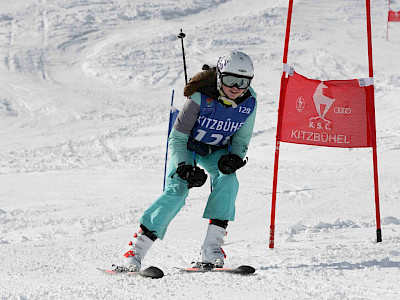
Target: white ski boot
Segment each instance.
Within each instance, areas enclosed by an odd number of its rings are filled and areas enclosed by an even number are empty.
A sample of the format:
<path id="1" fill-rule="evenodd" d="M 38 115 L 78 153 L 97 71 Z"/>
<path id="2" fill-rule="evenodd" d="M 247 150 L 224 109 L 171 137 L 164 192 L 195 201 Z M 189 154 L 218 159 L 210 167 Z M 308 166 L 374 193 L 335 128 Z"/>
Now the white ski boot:
<path id="1" fill-rule="evenodd" d="M 134 238 L 134 242 L 130 241 L 128 251 L 124 254 L 125 258 L 124 264 L 127 269 L 132 272 L 140 271 L 141 267 L 141 263 L 145 256 L 148 251 L 154 242 L 154 241 L 142 233 L 142 231 L 139 231 L 139 235 L 135 233 Z"/>
<path id="2" fill-rule="evenodd" d="M 227 230 L 217 225 L 211 224 L 208 227 L 207 234 L 201 250 L 200 264 L 217 267 L 221 268 L 224 264 L 224 260 L 226 257 L 225 253 L 222 248 L 222 246 L 224 243 L 224 239 L 227 234 Z"/>

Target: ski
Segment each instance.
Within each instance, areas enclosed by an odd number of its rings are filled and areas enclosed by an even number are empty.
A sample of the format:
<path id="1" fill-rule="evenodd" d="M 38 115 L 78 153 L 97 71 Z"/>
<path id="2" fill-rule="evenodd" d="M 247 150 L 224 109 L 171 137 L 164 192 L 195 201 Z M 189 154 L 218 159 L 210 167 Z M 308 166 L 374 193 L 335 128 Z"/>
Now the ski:
<path id="1" fill-rule="evenodd" d="M 235 274 L 244 275 L 254 274 L 255 270 L 253 267 L 245 265 L 243 265 L 236 268 L 218 268 L 201 266 L 197 266 L 186 268 L 176 268 L 182 272 L 196 273 L 215 272 L 222 272 Z"/>
<path id="2" fill-rule="evenodd" d="M 97 269 L 107 274 L 113 275 L 117 275 L 121 274 L 131 276 L 140 276 L 155 279 L 162 278 L 164 275 L 163 271 L 156 267 L 152 266 L 143 270 L 137 271 L 130 271 L 126 269 L 119 267 L 115 267 L 115 269 L 111 270 L 104 269 L 98 268 Z"/>

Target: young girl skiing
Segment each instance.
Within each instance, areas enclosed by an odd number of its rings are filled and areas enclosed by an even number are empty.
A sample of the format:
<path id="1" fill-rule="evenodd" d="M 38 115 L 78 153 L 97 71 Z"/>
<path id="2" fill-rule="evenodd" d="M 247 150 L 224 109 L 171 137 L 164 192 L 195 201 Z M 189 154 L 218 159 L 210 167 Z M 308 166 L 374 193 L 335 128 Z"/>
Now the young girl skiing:
<path id="1" fill-rule="evenodd" d="M 202 217 L 210 220 L 205 240 L 202 246 L 199 265 L 214 267 L 223 267 L 225 255 L 221 247 L 224 242 L 228 221 L 233 221 L 235 216 L 235 201 L 237 196 L 239 185 L 235 172 L 246 164 L 245 157 L 252 134 L 256 113 L 256 95 L 250 86 L 254 73 L 253 63 L 248 55 L 239 51 L 231 51 L 224 56 L 220 57 L 216 67 L 197 74 L 185 87 L 184 94 L 188 98 L 179 114 L 169 137 L 171 156 L 165 190 L 162 195 L 153 202 L 140 219 L 140 230 L 129 244 L 129 249 L 124 255 L 124 270 L 135 271 L 140 270 L 142 261 L 156 238 L 163 239 L 170 222 L 178 213 L 184 205 L 190 189 L 204 185 L 209 173 L 212 180 L 212 190 Z"/>

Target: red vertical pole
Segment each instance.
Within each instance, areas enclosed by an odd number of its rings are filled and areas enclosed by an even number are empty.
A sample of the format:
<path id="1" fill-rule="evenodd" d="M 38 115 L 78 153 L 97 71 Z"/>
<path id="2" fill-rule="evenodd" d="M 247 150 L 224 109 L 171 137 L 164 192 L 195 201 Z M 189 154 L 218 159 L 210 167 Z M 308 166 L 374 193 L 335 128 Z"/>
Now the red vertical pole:
<path id="1" fill-rule="evenodd" d="M 275 150 L 274 171 L 273 184 L 272 199 L 271 216 L 270 229 L 269 244 L 269 248 L 274 249 L 275 222 L 276 198 L 277 188 L 277 181 L 278 171 L 279 157 L 280 137 L 281 133 L 282 121 L 283 107 L 285 96 L 287 80 L 285 72 L 283 72 L 281 79 L 281 84 L 277 123 L 276 146 Z M 292 15 L 293 4 L 293 0 L 289 0 L 289 4 L 288 11 L 286 31 L 285 40 L 283 60 L 283 64 L 287 63 L 288 50 L 290 34 L 291 19 Z"/>
<path id="2" fill-rule="evenodd" d="M 371 127 L 372 131 L 373 157 L 374 177 L 375 199 L 376 216 L 377 230 L 377 242 L 381 242 L 382 240 L 381 234 L 380 219 L 379 196 L 378 177 L 377 155 L 376 134 L 375 112 L 374 97 L 374 84 L 367 87 L 369 101 L 371 101 L 371 111 L 370 111 L 372 122 Z M 369 73 L 369 77 L 373 77 L 373 72 L 372 49 L 371 26 L 370 0 L 366 0 L 366 8 L 367 24 L 368 46 L 368 51 Z"/>
<path id="3" fill-rule="evenodd" d="M 390 0 L 388 0 L 388 11 L 387 26 L 387 32 L 386 39 L 388 42 L 388 30 L 389 18 L 390 4 Z"/>

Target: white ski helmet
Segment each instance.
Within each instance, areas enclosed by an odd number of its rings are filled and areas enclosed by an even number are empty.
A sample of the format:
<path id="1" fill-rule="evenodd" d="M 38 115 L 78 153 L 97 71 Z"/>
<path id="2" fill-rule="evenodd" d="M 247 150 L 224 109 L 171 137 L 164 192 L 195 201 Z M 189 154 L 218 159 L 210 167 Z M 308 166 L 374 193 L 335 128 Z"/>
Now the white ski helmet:
<path id="1" fill-rule="evenodd" d="M 235 75 L 236 77 L 240 77 L 247 78 L 251 80 L 254 76 L 254 70 L 253 63 L 249 56 L 243 52 L 234 50 L 229 52 L 225 55 L 219 58 L 217 65 L 217 70 L 218 74 L 217 79 L 217 84 L 218 90 L 221 90 L 222 84 L 221 77 L 224 75 Z M 248 87 L 244 90 L 247 91 Z"/>
<path id="2" fill-rule="evenodd" d="M 254 78 L 254 70 L 253 63 L 249 56 L 243 52 L 239 51 L 230 51 L 224 56 L 220 57 L 217 63 L 217 69 L 220 74 L 228 73 L 238 75 L 243 77 Z"/>

